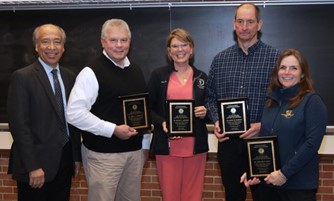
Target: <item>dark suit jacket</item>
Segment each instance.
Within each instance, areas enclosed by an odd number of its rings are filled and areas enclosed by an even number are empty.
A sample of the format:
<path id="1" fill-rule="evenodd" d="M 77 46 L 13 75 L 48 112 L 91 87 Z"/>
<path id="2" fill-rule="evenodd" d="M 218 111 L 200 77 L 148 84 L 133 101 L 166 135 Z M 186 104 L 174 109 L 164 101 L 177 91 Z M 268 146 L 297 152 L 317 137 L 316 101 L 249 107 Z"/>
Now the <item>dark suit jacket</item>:
<path id="1" fill-rule="evenodd" d="M 29 172 L 40 168 L 44 169 L 46 182 L 53 180 L 57 173 L 60 162 L 62 150 L 62 125 L 60 115 L 57 109 L 55 97 L 49 80 L 44 69 L 38 60 L 32 64 L 16 71 L 12 74 L 11 81 L 8 92 L 8 99 L 7 104 L 9 124 L 10 131 L 14 139 L 10 153 L 8 173 L 12 174 L 13 179 L 25 182 L 29 182 Z M 69 124 L 70 140 L 72 145 L 74 161 L 81 161 L 80 142 L 80 134 L 78 130 Z M 66 93 L 66 100 L 68 100 L 70 91 L 74 84 L 75 80 L 75 74 L 65 68 L 60 67 L 60 71 Z"/>

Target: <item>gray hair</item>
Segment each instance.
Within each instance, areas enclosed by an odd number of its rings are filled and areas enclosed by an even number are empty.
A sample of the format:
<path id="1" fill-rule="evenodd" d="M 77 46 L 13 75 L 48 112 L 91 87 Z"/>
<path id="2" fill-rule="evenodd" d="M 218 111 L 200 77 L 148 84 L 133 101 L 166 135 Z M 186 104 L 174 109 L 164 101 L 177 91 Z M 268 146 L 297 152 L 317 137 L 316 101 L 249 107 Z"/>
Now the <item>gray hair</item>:
<path id="1" fill-rule="evenodd" d="M 39 30 L 44 27 L 47 26 L 52 26 L 58 28 L 62 35 L 62 40 L 65 45 L 66 39 L 66 34 L 64 30 L 59 26 L 52 24 L 43 24 L 45 25 L 41 25 L 35 28 L 35 31 L 34 29 L 32 40 L 34 45 L 36 45 L 38 37 L 39 37 L 38 34 Z"/>
<path id="2" fill-rule="evenodd" d="M 130 29 L 128 25 L 124 20 L 120 19 L 110 19 L 108 20 L 103 24 L 101 34 L 101 38 L 105 38 L 107 33 L 106 33 L 109 28 L 113 27 L 117 27 L 125 29 L 128 33 L 130 38 L 131 38 L 131 33 Z"/>

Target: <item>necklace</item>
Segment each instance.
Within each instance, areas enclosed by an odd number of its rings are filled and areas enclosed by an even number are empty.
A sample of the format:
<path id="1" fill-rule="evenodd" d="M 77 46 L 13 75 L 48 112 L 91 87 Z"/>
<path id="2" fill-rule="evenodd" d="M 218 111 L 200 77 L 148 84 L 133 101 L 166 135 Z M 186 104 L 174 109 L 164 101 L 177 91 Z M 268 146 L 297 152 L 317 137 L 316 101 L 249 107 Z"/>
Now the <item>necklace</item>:
<path id="1" fill-rule="evenodd" d="M 178 78 L 182 83 L 186 83 L 188 79 L 191 72 L 191 67 L 187 67 L 187 69 L 183 71 L 179 71 L 175 72 Z"/>

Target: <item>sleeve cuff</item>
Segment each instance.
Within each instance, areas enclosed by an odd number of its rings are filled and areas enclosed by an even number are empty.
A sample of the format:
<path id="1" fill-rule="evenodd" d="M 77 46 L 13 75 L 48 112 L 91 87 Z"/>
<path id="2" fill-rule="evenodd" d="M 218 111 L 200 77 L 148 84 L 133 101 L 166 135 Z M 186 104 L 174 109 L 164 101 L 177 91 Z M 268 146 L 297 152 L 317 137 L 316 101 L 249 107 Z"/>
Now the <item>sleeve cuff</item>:
<path id="1" fill-rule="evenodd" d="M 151 134 L 149 133 L 147 133 L 143 135 L 142 145 L 142 149 L 149 149 L 150 147 Z"/>

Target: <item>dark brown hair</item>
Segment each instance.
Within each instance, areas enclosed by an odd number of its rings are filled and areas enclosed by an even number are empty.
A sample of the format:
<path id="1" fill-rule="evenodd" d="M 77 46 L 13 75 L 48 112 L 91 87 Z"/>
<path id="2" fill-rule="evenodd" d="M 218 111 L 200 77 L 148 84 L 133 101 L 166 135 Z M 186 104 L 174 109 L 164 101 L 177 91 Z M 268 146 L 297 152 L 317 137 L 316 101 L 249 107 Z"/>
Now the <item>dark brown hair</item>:
<path id="1" fill-rule="evenodd" d="M 299 83 L 299 90 L 297 94 L 289 100 L 292 102 L 290 103 L 289 108 L 292 108 L 297 106 L 303 99 L 306 94 L 306 93 L 315 91 L 314 90 L 313 82 L 307 60 L 306 59 L 302 54 L 302 53 L 297 50 L 293 49 L 287 49 L 280 54 L 275 64 L 275 66 L 270 79 L 270 85 L 267 92 L 269 93 L 279 88 L 283 88 L 278 78 L 278 72 L 282 61 L 285 57 L 290 56 L 294 56 L 297 60 L 301 68 L 302 74 L 303 75 Z M 266 102 L 267 106 L 271 106 L 273 102 L 270 98 Z"/>

